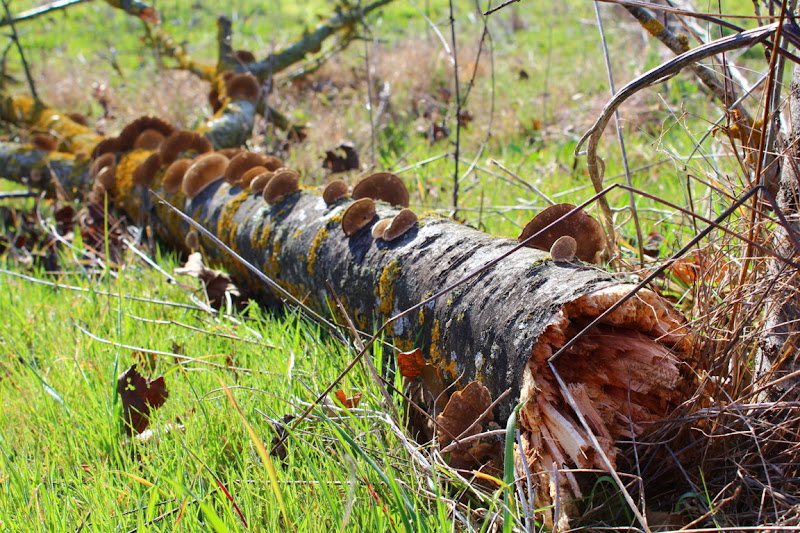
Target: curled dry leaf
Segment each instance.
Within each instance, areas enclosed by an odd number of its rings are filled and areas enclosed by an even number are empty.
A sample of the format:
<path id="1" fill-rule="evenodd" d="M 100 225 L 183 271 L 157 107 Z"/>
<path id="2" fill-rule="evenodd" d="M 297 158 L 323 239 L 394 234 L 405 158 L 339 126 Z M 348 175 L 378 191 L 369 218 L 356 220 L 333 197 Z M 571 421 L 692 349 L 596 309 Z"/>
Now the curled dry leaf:
<path id="1" fill-rule="evenodd" d="M 348 398 L 345 393 L 342 389 L 339 389 L 334 392 L 335 399 L 336 398 L 340 405 L 348 409 L 356 408 L 362 397 L 362 393 L 358 393 L 353 396 Z"/>
<path id="2" fill-rule="evenodd" d="M 239 306 L 246 304 L 247 298 L 231 280 L 230 276 L 223 272 L 209 268 L 203 263 L 202 254 L 197 252 L 191 254 L 183 267 L 174 268 L 175 275 L 186 275 L 198 278 L 204 283 L 206 294 L 210 305 L 215 309 L 219 310 L 225 300 L 225 294 L 229 293 L 233 302 Z"/>
<path id="3" fill-rule="evenodd" d="M 402 352 L 397 355 L 397 362 L 401 375 L 408 378 L 415 378 L 421 376 L 424 368 L 427 364 L 422 354 L 422 350 L 418 348 L 409 352 Z"/>
<path id="4" fill-rule="evenodd" d="M 150 414 L 163 405 L 168 397 L 168 393 L 163 375 L 154 380 L 141 376 L 136 369 L 136 363 L 119 376 L 117 384 L 117 391 L 121 399 L 123 411 L 123 419 L 126 431 L 130 436 L 142 433 L 148 427 Z"/>
<path id="5" fill-rule="evenodd" d="M 491 405 L 491 397 L 487 388 L 481 383 L 475 380 L 467 385 L 464 389 L 453 394 L 447 404 L 444 410 L 437 418 L 437 434 L 442 447 L 446 446 L 469 428 L 473 426 L 463 437 L 479 434 L 482 429 L 482 423 L 494 420 L 491 411 L 479 421 L 478 417 Z"/>

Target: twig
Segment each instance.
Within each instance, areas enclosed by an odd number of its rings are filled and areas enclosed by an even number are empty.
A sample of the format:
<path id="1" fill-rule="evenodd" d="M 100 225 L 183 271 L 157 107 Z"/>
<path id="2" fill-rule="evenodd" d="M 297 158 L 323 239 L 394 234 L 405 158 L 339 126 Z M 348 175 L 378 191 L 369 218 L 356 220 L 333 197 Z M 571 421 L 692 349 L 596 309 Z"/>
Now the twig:
<path id="1" fill-rule="evenodd" d="M 537 195 L 550 205 L 555 205 L 555 202 L 544 193 L 533 185 L 524 180 L 515 173 L 498 161 L 490 158 L 489 163 L 499 167 L 502 170 L 510 176 L 518 183 L 528 190 L 536 194 Z"/>
<path id="2" fill-rule="evenodd" d="M 458 211 L 459 178 L 458 173 L 460 142 L 461 118 L 461 108 L 460 89 L 457 54 L 457 44 L 456 39 L 453 0 L 449 0 L 449 18 L 451 33 L 452 56 L 453 62 L 456 108 L 456 137 L 454 153 L 454 170 L 452 200 L 452 218 L 456 219 Z"/>
<path id="3" fill-rule="evenodd" d="M 483 13 L 484 16 L 488 16 L 504 8 L 513 3 L 519 2 L 521 0 L 509 0 L 504 3 L 499 6 L 498 6 Z"/>
<path id="4" fill-rule="evenodd" d="M 90 0 L 61 0 L 40 6 L 18 14 L 16 17 L 12 18 L 6 17 L 0 20 L 0 27 L 19 22 L 22 22 L 36 18 L 43 15 L 49 14 L 55 11 L 67 8 L 73 5 L 83 3 Z"/>
<path id="5" fill-rule="evenodd" d="M 11 36 L 19 52 L 21 60 L 28 84 L 31 91 L 31 94 L 35 102 L 40 102 L 35 85 L 26 60 L 25 55 L 19 40 L 17 31 L 8 6 L 7 0 L 1 0 L 6 14 L 6 19 L 11 28 Z"/>

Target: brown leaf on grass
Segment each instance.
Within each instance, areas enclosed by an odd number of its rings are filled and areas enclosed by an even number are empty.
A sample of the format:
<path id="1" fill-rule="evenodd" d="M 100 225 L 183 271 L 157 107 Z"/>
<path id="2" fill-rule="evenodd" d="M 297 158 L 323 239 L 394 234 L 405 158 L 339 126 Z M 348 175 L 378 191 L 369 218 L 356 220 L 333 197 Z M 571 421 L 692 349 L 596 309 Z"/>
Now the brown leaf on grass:
<path id="1" fill-rule="evenodd" d="M 479 421 L 478 419 L 481 415 L 491 404 L 491 397 L 487 388 L 481 383 L 475 380 L 467 385 L 464 389 L 453 394 L 447 404 L 443 412 L 437 416 L 437 433 L 440 445 L 444 447 L 470 428 L 462 437 L 474 436 L 484 430 L 481 424 L 493 421 L 493 415 L 491 411 Z"/>
<path id="2" fill-rule="evenodd" d="M 348 409 L 356 408 L 362 397 L 361 392 L 356 394 L 352 397 L 348 398 L 345 393 L 342 389 L 339 389 L 334 392 L 335 397 L 342 406 Z"/>
<path id="3" fill-rule="evenodd" d="M 285 460 L 287 455 L 286 440 L 288 433 L 285 426 L 294 420 L 294 415 L 287 414 L 282 417 L 281 421 L 273 421 L 273 425 L 277 434 L 271 441 L 272 450 L 270 451 L 270 455 L 279 457 L 281 460 Z"/>
<path id="4" fill-rule="evenodd" d="M 215 309 L 219 310 L 225 300 L 225 294 L 228 293 L 237 307 L 246 304 L 247 298 L 231 280 L 230 276 L 226 273 L 208 268 L 203 262 L 202 253 L 196 252 L 191 254 L 183 267 L 174 268 L 174 274 L 179 275 L 187 275 L 200 279 L 204 284 L 206 295 L 211 306 Z"/>
<path id="5" fill-rule="evenodd" d="M 333 173 L 338 173 L 350 170 L 358 170 L 360 167 L 359 157 L 358 153 L 353 145 L 349 143 L 344 143 L 332 150 L 326 151 L 326 155 L 322 165 L 324 169 L 328 169 Z"/>
<path id="6" fill-rule="evenodd" d="M 133 435 L 142 433 L 149 424 L 149 417 L 151 413 L 163 405 L 168 397 L 168 393 L 163 375 L 154 380 L 141 376 L 136 369 L 136 363 L 118 377 L 117 390 L 121 398 L 123 410 L 123 419 L 127 434 Z"/>

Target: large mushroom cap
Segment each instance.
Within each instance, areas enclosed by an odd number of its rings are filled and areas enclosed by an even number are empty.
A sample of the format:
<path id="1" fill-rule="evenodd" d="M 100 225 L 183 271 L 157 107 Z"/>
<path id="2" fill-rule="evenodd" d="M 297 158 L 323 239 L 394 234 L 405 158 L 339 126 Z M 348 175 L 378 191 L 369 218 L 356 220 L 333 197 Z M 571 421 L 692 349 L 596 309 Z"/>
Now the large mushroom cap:
<path id="1" fill-rule="evenodd" d="M 149 129 L 155 130 L 164 136 L 168 136 L 176 130 L 171 124 L 157 117 L 151 116 L 143 116 L 136 119 L 123 128 L 119 135 L 120 143 L 122 150 L 128 150 L 134 147 L 134 143 L 141 133 Z"/>
<path id="2" fill-rule="evenodd" d="M 600 224 L 584 210 L 581 210 L 560 221 L 528 242 L 526 245 L 546 251 L 549 251 L 558 238 L 566 235 L 575 239 L 577 246 L 575 254 L 582 262 L 600 263 L 606 246 L 605 234 Z M 575 208 L 573 204 L 563 203 L 550 206 L 537 215 L 527 224 L 518 238 L 520 243 L 539 232 Z"/>
<path id="3" fill-rule="evenodd" d="M 243 73 L 232 76 L 226 80 L 226 93 L 229 98 L 234 99 L 242 99 L 250 101 L 254 101 L 258 99 L 260 91 L 260 86 L 257 78 L 250 74 Z"/>
<path id="4" fill-rule="evenodd" d="M 152 185 L 156 172 L 158 171 L 162 164 L 159 152 L 154 152 L 134 170 L 132 178 L 134 185 L 149 187 Z"/>
<path id="5" fill-rule="evenodd" d="M 409 194 L 407 189 L 401 179 L 392 173 L 384 172 L 380 172 L 371 175 L 365 178 L 354 187 L 352 194 L 353 199 L 369 198 L 376 200 L 381 200 L 393 205 L 408 207 L 409 203 Z"/>
<path id="6" fill-rule="evenodd" d="M 250 183 L 250 188 L 252 193 L 263 193 L 263 191 L 273 176 L 274 172 L 269 171 L 258 174 Z"/>
<path id="7" fill-rule="evenodd" d="M 170 164 L 180 157 L 183 152 L 191 150 L 199 154 L 210 152 L 214 149 L 209 140 L 205 137 L 194 132 L 186 130 L 176 130 L 160 143 L 159 150 L 164 164 Z"/>
<path id="8" fill-rule="evenodd" d="M 267 183 L 263 190 L 263 199 L 269 204 L 275 204 L 286 196 L 299 190 L 299 172 L 289 169 L 285 169 L 275 173 Z"/>
<path id="9" fill-rule="evenodd" d="M 323 191 L 323 199 L 328 206 L 334 203 L 338 200 L 346 195 L 348 191 L 348 186 L 343 180 L 335 180 L 328 184 Z"/>
<path id="10" fill-rule="evenodd" d="M 184 159 L 179 159 L 170 164 L 165 173 L 162 179 L 162 186 L 165 193 L 170 194 L 177 193 L 181 188 L 183 178 L 188 168 L 192 165 L 194 161 L 185 157 Z"/>
<path id="11" fill-rule="evenodd" d="M 133 146 L 134 149 L 156 150 L 164 139 L 166 138 L 164 134 L 157 130 L 152 128 L 149 128 L 142 131 L 135 140 Z"/>
<path id="12" fill-rule="evenodd" d="M 242 151 L 234 156 L 231 160 L 225 173 L 225 180 L 229 183 L 234 184 L 239 182 L 244 173 L 254 167 L 260 166 L 265 168 L 266 157 L 257 153 L 246 151 Z"/>
<path id="13" fill-rule="evenodd" d="M 374 202 L 371 198 L 362 198 L 352 203 L 344 212 L 341 223 L 344 234 L 349 237 L 354 235 L 369 224 L 376 214 L 376 210 Z"/>
<path id="14" fill-rule="evenodd" d="M 414 226 L 418 220 L 416 215 L 412 210 L 405 208 L 398 213 L 392 220 L 388 227 L 384 231 L 382 237 L 387 242 L 394 240 L 402 236 Z"/>
<path id="15" fill-rule="evenodd" d="M 220 154 L 212 153 L 197 158 L 187 170 L 183 178 L 182 184 L 182 188 L 186 198 L 190 200 L 194 198 L 211 183 L 222 178 L 229 162 L 227 158 Z"/>
<path id="16" fill-rule="evenodd" d="M 116 153 L 121 151 L 121 146 L 118 137 L 110 137 L 112 138 L 107 138 L 99 142 L 94 148 L 90 156 L 94 159 L 106 153 Z"/>
<path id="17" fill-rule="evenodd" d="M 255 166 L 242 173 L 238 183 L 241 188 L 244 189 L 248 189 L 255 178 L 262 174 L 269 173 L 271 172 L 263 166 Z"/>

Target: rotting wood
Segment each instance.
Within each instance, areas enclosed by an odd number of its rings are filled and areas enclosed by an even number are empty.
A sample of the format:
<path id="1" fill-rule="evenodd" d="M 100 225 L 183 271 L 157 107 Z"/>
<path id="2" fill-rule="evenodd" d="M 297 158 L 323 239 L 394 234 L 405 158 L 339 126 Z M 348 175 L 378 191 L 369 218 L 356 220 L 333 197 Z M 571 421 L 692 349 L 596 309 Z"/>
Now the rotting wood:
<path id="1" fill-rule="evenodd" d="M 562 468 L 605 468 L 576 416 L 572 413 L 546 361 L 548 357 L 594 318 L 628 293 L 632 286 L 609 273 L 579 264 L 553 261 L 547 252 L 524 248 L 437 300 L 394 322 L 385 333 L 402 351 L 421 346 L 428 360 L 443 367 L 452 379 L 482 381 L 494 398 L 510 387 L 513 391 L 496 408 L 497 420 L 505 420 L 518 401 L 528 401 L 520 416 L 526 458 L 538 479 L 535 499 L 537 507 L 547 507 L 560 497 L 564 514 L 575 510 L 565 503 L 582 494 L 579 480 L 569 472 L 562 473 L 557 484 L 552 477 L 552 464 Z M 489 235 L 436 215 L 423 215 L 408 233 L 392 242 L 372 239 L 371 226 L 379 220 L 394 217 L 400 209 L 376 201 L 378 215 L 370 225 L 348 238 L 341 229 L 341 216 L 353 200 L 341 199 L 327 206 L 320 190 L 300 190 L 269 206 L 260 196 L 219 179 L 188 202 L 181 191 L 170 195 L 162 188 L 163 166 L 156 174 L 152 189 L 194 219 L 293 295 L 323 314 L 332 309 L 329 282 L 359 329 L 371 331 L 386 320 L 467 276 L 518 245 L 516 241 Z M 682 386 L 691 374 L 685 362 L 691 350 L 691 336 L 684 330 L 682 318 L 655 294 L 644 289 L 591 331 L 555 364 L 612 463 L 618 452 L 615 441 L 641 435 L 648 423 L 666 416 L 682 399 Z M 166 206 L 155 201 L 147 188 L 133 184 L 134 169 L 151 155 L 151 150 L 133 150 L 119 155 L 111 195 L 116 205 L 140 224 L 149 224 L 164 242 L 182 250 L 189 226 Z M 37 185 L 47 185 L 52 167 L 62 188 L 77 189 L 88 184 L 88 165 L 52 153 L 0 145 L 3 176 L 20 180 L 33 168 L 43 173 Z M 269 297 L 245 267 L 201 238 L 207 256 L 227 269 L 238 283 Z M 563 527 L 567 515 L 558 518 Z"/>

